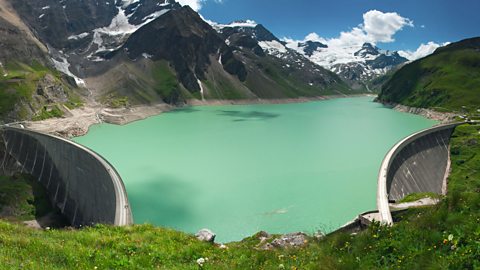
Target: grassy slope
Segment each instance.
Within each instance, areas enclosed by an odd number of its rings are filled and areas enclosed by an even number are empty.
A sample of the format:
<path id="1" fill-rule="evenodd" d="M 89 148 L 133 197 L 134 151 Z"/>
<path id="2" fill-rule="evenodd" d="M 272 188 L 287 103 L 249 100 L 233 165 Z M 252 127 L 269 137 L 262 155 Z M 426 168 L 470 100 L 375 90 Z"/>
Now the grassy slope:
<path id="1" fill-rule="evenodd" d="M 443 268 L 460 269 L 472 269 L 480 267 L 480 198 L 480 154 L 480 127 L 466 125 L 458 128 L 454 134 L 452 142 L 452 174 L 449 180 L 449 193 L 438 206 L 409 210 L 396 217 L 402 220 L 391 228 L 375 225 L 355 236 L 342 233 L 329 236 L 318 242 L 312 239 L 305 248 L 293 250 L 259 251 L 254 248 L 259 242 L 254 236 L 238 243 L 230 243 L 227 250 L 196 241 L 192 236 L 183 233 L 147 225 L 119 228 L 100 226 L 78 230 L 61 230 L 39 231 L 28 229 L 22 226 L 0 221 L 0 260 L 4 269 L 15 269 L 22 265 L 28 269 L 110 269 L 138 269 L 147 268 L 170 269 L 198 269 L 197 258 L 208 257 L 209 261 L 205 264 L 204 269 L 279 269 L 281 264 L 287 269 L 439 269 Z"/>
<path id="2" fill-rule="evenodd" d="M 23 105 L 19 105 L 21 101 L 31 104 L 33 107 L 40 106 L 40 108 L 33 120 L 41 120 L 53 117 L 59 117 L 64 114 L 58 107 L 64 105 L 73 108 L 81 105 L 81 101 L 79 97 L 73 93 L 69 93 L 69 101 L 65 104 L 55 104 L 53 110 L 41 106 L 42 104 L 35 104 L 32 97 L 37 89 L 38 82 L 48 74 L 52 75 L 56 79 L 58 83 L 67 86 L 63 83 L 61 73 L 48 68 L 35 62 L 30 65 L 22 63 L 12 62 L 0 69 L 0 119 L 4 119 L 6 115 L 13 111 L 16 107 L 20 106 L 16 119 L 23 120 L 29 117 L 27 109 Z"/>
<path id="3" fill-rule="evenodd" d="M 471 40 L 462 41 L 454 44 L 427 57 L 416 61 L 407 65 L 399 70 L 382 89 L 380 99 L 384 101 L 399 103 L 414 107 L 432 108 L 441 111 L 461 111 L 464 105 L 468 111 L 473 112 L 480 108 L 480 39 L 473 39 L 473 45 L 469 46 L 463 45 Z"/>

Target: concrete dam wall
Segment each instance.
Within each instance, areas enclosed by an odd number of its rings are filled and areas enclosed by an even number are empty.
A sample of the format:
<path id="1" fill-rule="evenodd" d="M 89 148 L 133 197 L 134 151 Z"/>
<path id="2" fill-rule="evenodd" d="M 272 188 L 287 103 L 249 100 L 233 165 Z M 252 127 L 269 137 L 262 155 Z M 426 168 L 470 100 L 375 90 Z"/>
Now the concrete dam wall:
<path id="1" fill-rule="evenodd" d="M 114 168 L 103 158 L 91 150 L 65 139 L 28 130 L 8 127 L 4 127 L 2 131 L 6 151 L 21 164 L 23 172 L 33 175 L 46 189 L 52 201 L 61 211 L 64 216 L 75 226 L 96 224 L 97 223 L 117 225 L 131 225 L 133 221 L 126 192 L 121 178 Z"/>
<path id="2" fill-rule="evenodd" d="M 382 163 L 379 173 L 377 199 L 377 205 L 382 223 L 393 224 L 389 206 L 389 201 L 397 201 L 412 193 L 429 192 L 440 194 L 446 193 L 446 179 L 448 175 L 450 167 L 449 144 L 452 133 L 458 124 L 449 124 L 431 128 L 414 134 L 404 139 L 395 145 L 387 154 Z"/>

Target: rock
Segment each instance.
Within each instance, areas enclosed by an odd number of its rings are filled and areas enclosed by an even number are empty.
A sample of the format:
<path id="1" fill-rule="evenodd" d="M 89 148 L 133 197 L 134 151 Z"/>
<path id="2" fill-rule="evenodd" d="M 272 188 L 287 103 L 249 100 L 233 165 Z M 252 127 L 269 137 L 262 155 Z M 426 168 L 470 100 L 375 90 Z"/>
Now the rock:
<path id="1" fill-rule="evenodd" d="M 468 146 L 474 146 L 478 144 L 478 141 L 475 139 L 471 139 L 467 142 Z"/>
<path id="2" fill-rule="evenodd" d="M 306 234 L 302 233 L 291 233 L 289 234 L 285 234 L 278 238 L 276 238 L 270 243 L 268 243 L 262 246 L 261 249 L 266 250 L 271 250 L 277 248 L 296 248 L 305 246 L 308 242 L 308 239 Z"/>
<path id="3" fill-rule="evenodd" d="M 209 242 L 213 243 L 215 239 L 216 236 L 217 235 L 208 229 L 203 229 L 201 230 L 195 234 L 196 238 L 201 241 L 205 242 Z"/>
<path id="4" fill-rule="evenodd" d="M 271 238 L 271 235 L 268 233 L 264 231 L 261 231 L 259 232 L 254 236 L 259 239 L 265 238 L 269 239 L 267 238 Z"/>
<path id="5" fill-rule="evenodd" d="M 320 240 L 324 238 L 325 236 L 326 235 L 322 232 L 320 231 L 316 231 L 318 232 L 315 232 L 314 237 L 315 239 Z"/>

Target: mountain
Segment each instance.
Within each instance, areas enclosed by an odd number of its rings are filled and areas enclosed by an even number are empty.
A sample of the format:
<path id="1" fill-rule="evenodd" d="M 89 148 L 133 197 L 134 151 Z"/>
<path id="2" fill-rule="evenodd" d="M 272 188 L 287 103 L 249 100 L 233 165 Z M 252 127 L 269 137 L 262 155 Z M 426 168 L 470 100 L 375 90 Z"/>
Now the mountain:
<path id="1" fill-rule="evenodd" d="M 319 93 L 326 94 L 343 94 L 352 93 L 348 86 L 335 74 L 315 64 L 300 54 L 289 48 L 261 24 L 257 24 L 251 21 L 238 21 L 226 25 L 222 25 L 213 23 L 212 25 L 220 34 L 224 38 L 226 43 L 231 47 L 236 58 L 240 59 L 244 63 L 250 75 L 246 80 L 246 84 L 253 89 L 258 89 L 255 93 L 261 96 L 294 97 L 299 95 L 304 96 L 315 96 Z M 267 81 L 263 78 L 269 78 Z"/>
<path id="2" fill-rule="evenodd" d="M 47 47 L 37 39 L 35 35 L 21 19 L 9 3 L 2 0 L 0 5 L 0 122 L 10 122 L 18 119 L 31 118 L 42 119 L 52 115 L 62 116 L 64 106 L 73 107 L 80 105 L 78 90 L 74 81 L 57 71 L 49 56 Z"/>
<path id="3" fill-rule="evenodd" d="M 407 59 L 399 55 L 398 52 L 384 51 L 370 43 L 365 43 L 361 46 L 335 47 L 330 47 L 326 44 L 316 41 L 308 40 L 304 42 L 292 41 L 287 42 L 286 46 L 295 50 L 306 57 L 313 62 L 321 66 L 334 72 L 351 83 L 351 84 L 360 83 L 364 84 L 387 73 L 390 70 L 408 61 Z"/>
<path id="4" fill-rule="evenodd" d="M 413 107 L 430 108 L 441 110 L 452 110 L 461 111 L 466 110 L 476 112 L 480 103 L 480 37 L 460 41 L 437 49 L 433 54 L 406 65 L 397 71 L 383 87 L 378 99 L 382 102 L 389 103 L 397 103 Z"/>
<path id="5" fill-rule="evenodd" d="M 0 0 L 0 5 L 8 5 L 18 20 L 36 41 L 27 49 L 18 46 L 18 50 L 25 50 L 29 53 L 18 52 L 4 57 L 2 66 L 21 60 L 20 54 L 27 59 L 36 59 L 35 63 L 29 62 L 23 66 L 30 68 L 37 62 L 52 74 L 51 81 L 59 82 L 77 97 L 83 94 L 83 102 L 88 106 L 98 102 L 106 106 L 169 103 L 178 106 L 193 100 L 209 100 L 256 99 L 310 97 L 332 94 L 348 94 L 352 91 L 339 76 L 313 63 L 302 55 L 289 48 L 263 26 L 247 21 L 223 25 L 207 22 L 188 6 L 182 6 L 173 0 L 90 0 L 78 1 L 56 0 Z M 63 102 L 52 100 L 56 105 L 54 115 L 67 113 Z M 44 112 L 35 109 L 24 115 L 16 115 L 21 119 L 29 119 Z M 32 100 L 30 90 L 25 96 L 25 100 Z M 8 50 L 16 46 L 5 42 Z M 9 41 L 14 38 L 1 36 Z M 10 105 L 5 111 L 12 111 Z"/>

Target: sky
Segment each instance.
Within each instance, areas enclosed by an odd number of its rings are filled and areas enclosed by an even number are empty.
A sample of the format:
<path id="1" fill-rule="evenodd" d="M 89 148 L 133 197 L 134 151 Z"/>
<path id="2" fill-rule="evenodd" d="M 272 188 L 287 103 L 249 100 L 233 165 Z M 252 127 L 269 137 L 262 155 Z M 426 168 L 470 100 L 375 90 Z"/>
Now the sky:
<path id="1" fill-rule="evenodd" d="M 296 40 L 300 41 L 308 39 L 343 45 L 355 42 L 371 42 L 383 49 L 398 50 L 415 58 L 414 53 L 421 54 L 447 43 L 458 41 L 465 38 L 480 36 L 480 0 L 336 0 L 332 1 L 318 0 L 178 0 L 182 4 L 187 4 L 197 11 L 206 19 L 220 23 L 228 23 L 235 20 L 250 19 L 262 24 L 280 39 Z"/>

